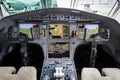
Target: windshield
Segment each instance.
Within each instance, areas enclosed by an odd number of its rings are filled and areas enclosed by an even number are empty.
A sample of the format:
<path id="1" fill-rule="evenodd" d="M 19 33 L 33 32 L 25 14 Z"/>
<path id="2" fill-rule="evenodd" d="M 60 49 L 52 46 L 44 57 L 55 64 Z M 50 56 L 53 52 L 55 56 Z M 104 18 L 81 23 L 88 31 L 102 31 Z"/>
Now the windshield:
<path id="1" fill-rule="evenodd" d="M 53 8 L 57 7 L 57 3 L 56 0 L 47 0 L 47 2 L 44 0 L 2 0 L 2 6 L 1 6 L 3 10 L 4 8 L 4 13 L 5 11 L 8 12 L 9 15 L 11 15 L 15 14 L 29 11 L 36 10 L 44 8 Z"/>
<path id="2" fill-rule="evenodd" d="M 24 12 L 35 10 L 38 10 L 44 8 L 69 8 L 81 10 L 89 12 L 98 14 L 106 16 L 108 16 L 109 13 L 113 7 L 117 0 L 1 0 L 2 4 L 2 11 L 4 8 L 4 14 L 11 15 Z"/>

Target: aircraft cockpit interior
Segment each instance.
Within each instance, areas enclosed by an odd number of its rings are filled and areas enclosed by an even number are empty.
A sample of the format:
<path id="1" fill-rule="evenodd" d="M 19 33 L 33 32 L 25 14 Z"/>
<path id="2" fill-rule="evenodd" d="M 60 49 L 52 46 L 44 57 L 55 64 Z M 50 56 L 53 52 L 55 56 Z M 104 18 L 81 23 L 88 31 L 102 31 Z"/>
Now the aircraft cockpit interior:
<path id="1" fill-rule="evenodd" d="M 15 67 L 17 71 L 18 71 L 20 67 L 25 66 L 31 66 L 35 67 L 37 72 L 36 76 L 36 80 L 97 80 L 97 78 L 93 79 L 92 76 L 95 76 L 92 74 L 92 70 L 93 68 L 93 72 L 98 71 L 100 72 L 94 74 L 100 74 L 99 79 L 102 80 L 113 80 L 109 74 L 107 77 L 111 79 L 106 78 L 107 72 L 106 72 L 102 69 L 106 68 L 112 68 L 118 69 L 120 74 L 120 70 L 119 71 L 120 65 L 120 56 L 116 56 L 117 52 L 119 53 L 120 49 L 119 44 L 120 35 L 119 31 L 120 25 L 118 22 L 113 19 L 95 14 L 82 11 L 73 9 L 61 8 L 53 8 L 49 9 L 44 9 L 26 12 L 9 16 L 1 19 L 0 22 L 0 66 L 11 66 Z M 100 73 L 103 73 L 104 71 L 104 75 L 102 78 Z M 90 70 L 88 69 L 86 68 L 90 68 Z M 114 80 L 118 80 L 118 79 L 114 79 Z M 89 75 L 90 72 L 91 74 Z"/>

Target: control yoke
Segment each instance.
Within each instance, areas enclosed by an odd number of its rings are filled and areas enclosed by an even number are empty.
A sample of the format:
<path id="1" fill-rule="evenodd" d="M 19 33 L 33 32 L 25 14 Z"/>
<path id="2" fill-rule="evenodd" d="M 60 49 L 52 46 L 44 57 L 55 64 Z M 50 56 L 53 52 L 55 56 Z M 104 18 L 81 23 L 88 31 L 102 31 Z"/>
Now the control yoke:
<path id="1" fill-rule="evenodd" d="M 98 42 L 108 41 L 110 37 L 110 34 L 109 29 L 107 29 L 103 31 L 102 34 L 104 36 L 100 36 L 98 35 L 93 37 L 91 41 L 92 42 L 91 51 L 90 57 L 90 61 L 89 65 L 92 67 L 96 66 L 95 65 L 96 60 L 97 56 L 97 46 Z"/>
<path id="2" fill-rule="evenodd" d="M 27 48 L 28 39 L 26 34 L 22 33 L 20 33 L 18 37 L 18 39 L 20 43 L 21 47 L 20 51 L 22 59 L 22 61 L 25 66 L 30 65 L 30 60 Z"/>

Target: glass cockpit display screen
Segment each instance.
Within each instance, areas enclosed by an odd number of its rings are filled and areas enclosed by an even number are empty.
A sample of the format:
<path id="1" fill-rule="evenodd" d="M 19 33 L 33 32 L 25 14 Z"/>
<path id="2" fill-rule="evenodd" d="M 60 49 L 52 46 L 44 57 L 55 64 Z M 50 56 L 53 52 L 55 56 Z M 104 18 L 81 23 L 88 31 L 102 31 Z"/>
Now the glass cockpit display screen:
<path id="1" fill-rule="evenodd" d="M 23 23 L 20 23 L 19 26 L 19 32 L 21 33 L 25 33 L 29 39 L 32 39 L 33 38 L 32 33 L 33 24 L 29 24 L 25 23 L 27 24 Z"/>
<path id="2" fill-rule="evenodd" d="M 70 44 L 68 43 L 64 43 L 56 42 L 54 43 L 50 43 L 48 46 L 48 58 L 69 58 L 70 54 Z"/>
<path id="3" fill-rule="evenodd" d="M 69 37 L 69 25 L 65 24 L 49 24 L 49 39 L 69 39 L 70 35 Z"/>
<path id="4" fill-rule="evenodd" d="M 85 40 L 87 40 L 91 38 L 93 38 L 91 37 L 98 34 L 99 27 L 99 24 L 85 24 L 85 32 L 86 30 Z"/>

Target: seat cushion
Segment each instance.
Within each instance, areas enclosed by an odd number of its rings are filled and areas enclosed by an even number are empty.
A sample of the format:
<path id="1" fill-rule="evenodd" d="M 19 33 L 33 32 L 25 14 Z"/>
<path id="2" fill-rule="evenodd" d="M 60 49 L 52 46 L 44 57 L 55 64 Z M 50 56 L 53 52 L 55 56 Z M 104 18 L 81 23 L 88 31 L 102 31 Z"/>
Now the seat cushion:
<path id="1" fill-rule="evenodd" d="M 116 68 L 103 68 L 102 70 L 102 74 L 106 76 L 111 78 L 113 80 L 120 80 L 120 69 Z"/>
<path id="2" fill-rule="evenodd" d="M 82 71 L 81 76 L 81 80 L 100 80 L 101 78 L 101 76 L 99 72 L 96 68 L 83 68 Z"/>
<path id="3" fill-rule="evenodd" d="M 17 70 L 13 67 L 0 67 L 0 75 L 9 74 L 15 73 L 16 71 Z"/>
<path id="4" fill-rule="evenodd" d="M 0 80 L 37 80 L 36 77 L 37 76 L 36 73 L 36 69 L 33 67 L 21 67 L 17 73 L 18 74 L 12 74 L 12 72 L 16 70 L 15 69 L 14 67 L 10 68 L 12 67 L 8 68 L 10 67 L 0 67 L 0 74 L 1 72 L 0 76 Z M 2 69 L 3 69 L 3 70 L 2 71 Z M 3 72 L 3 73 L 2 74 L 2 72 Z"/>
<path id="5" fill-rule="evenodd" d="M 104 77 L 106 76 L 100 78 L 102 79 L 99 80 L 113 80 L 109 77 Z"/>
<path id="6" fill-rule="evenodd" d="M 17 74 L 20 80 L 38 80 L 36 79 L 37 73 L 36 75 L 37 72 L 35 68 L 36 67 L 21 67 L 18 72 Z"/>
<path id="7" fill-rule="evenodd" d="M 19 77 L 15 74 L 7 74 L 2 76 L 1 75 L 0 80 L 19 80 Z"/>

